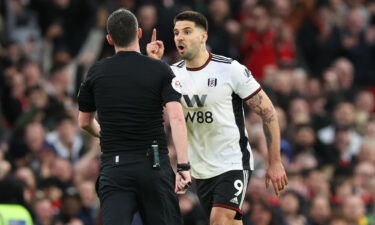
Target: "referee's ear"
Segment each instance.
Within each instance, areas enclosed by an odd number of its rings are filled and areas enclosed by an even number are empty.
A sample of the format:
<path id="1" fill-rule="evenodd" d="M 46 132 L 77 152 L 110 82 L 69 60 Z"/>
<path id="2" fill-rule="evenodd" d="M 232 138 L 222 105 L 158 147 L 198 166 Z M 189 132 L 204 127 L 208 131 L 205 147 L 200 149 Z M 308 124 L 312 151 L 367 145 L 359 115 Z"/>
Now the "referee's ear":
<path id="1" fill-rule="evenodd" d="M 109 34 L 107 34 L 106 37 L 107 41 L 109 44 L 110 45 L 114 45 L 114 41 L 113 40 Z"/>
<path id="2" fill-rule="evenodd" d="M 142 30 L 143 29 L 139 28 L 137 30 L 137 36 L 139 40 L 142 38 Z"/>

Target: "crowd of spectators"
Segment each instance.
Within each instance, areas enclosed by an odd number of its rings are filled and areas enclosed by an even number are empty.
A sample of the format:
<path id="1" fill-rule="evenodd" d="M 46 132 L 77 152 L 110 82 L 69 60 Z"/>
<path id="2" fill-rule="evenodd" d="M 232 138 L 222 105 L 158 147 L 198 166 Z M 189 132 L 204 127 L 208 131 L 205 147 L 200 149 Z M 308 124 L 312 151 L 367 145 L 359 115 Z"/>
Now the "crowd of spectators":
<path id="1" fill-rule="evenodd" d="M 254 113 L 246 109 L 246 120 L 250 143 L 255 157 L 255 166 L 244 204 L 244 225 L 375 225 L 375 20 L 375 0 L 85 0 L 0 0 L 0 203 L 17 203 L 23 205 L 29 210 L 36 225 L 55 225 L 59 224 L 92 225 L 100 223 L 100 212 L 95 190 L 95 183 L 99 172 L 100 148 L 98 140 L 90 137 L 78 128 L 76 95 L 81 81 L 94 61 L 114 54 L 112 47 L 105 43 L 105 28 L 107 16 L 114 10 L 120 7 L 129 9 L 135 13 L 143 30 L 141 49 L 143 54 L 154 27 L 158 29 L 158 39 L 165 41 L 165 62 L 175 63 L 178 59 L 173 40 L 173 18 L 179 11 L 191 9 L 204 13 L 209 21 L 208 46 L 213 53 L 231 57 L 246 65 L 270 97 L 276 107 L 282 134 L 281 149 L 283 160 L 289 179 L 289 186 L 277 199 L 270 189 L 266 189 L 264 179 L 267 162 L 267 149 L 260 118 Z M 180 204 L 186 225 L 200 225 L 208 224 L 193 190 L 180 197 Z M 173 146 L 170 146 L 171 161 L 175 156 Z M 134 224 L 142 224 L 136 216 Z"/>

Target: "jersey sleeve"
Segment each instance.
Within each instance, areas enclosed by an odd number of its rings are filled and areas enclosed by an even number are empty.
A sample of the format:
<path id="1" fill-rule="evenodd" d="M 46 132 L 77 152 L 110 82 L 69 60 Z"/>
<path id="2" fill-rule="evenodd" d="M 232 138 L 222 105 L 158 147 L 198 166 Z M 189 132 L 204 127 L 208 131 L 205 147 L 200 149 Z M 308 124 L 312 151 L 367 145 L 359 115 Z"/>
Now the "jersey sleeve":
<path id="1" fill-rule="evenodd" d="M 79 111 L 84 112 L 92 112 L 96 111 L 95 101 L 93 92 L 92 81 L 93 74 L 94 70 L 94 66 L 93 65 L 88 72 L 87 78 L 82 82 L 78 93 L 77 99 L 78 101 Z"/>
<path id="2" fill-rule="evenodd" d="M 165 64 L 165 75 L 163 76 L 162 87 L 162 97 L 163 105 L 164 105 L 169 102 L 174 101 L 180 102 L 181 94 L 175 89 L 176 81 L 178 85 L 178 82 L 173 72 L 169 66 Z"/>
<path id="3" fill-rule="evenodd" d="M 260 85 L 252 75 L 250 71 L 246 67 L 235 60 L 235 61 L 232 62 L 231 75 L 231 80 L 233 89 L 235 93 L 243 99 L 246 100 L 250 98 L 261 90 L 261 86 Z"/>

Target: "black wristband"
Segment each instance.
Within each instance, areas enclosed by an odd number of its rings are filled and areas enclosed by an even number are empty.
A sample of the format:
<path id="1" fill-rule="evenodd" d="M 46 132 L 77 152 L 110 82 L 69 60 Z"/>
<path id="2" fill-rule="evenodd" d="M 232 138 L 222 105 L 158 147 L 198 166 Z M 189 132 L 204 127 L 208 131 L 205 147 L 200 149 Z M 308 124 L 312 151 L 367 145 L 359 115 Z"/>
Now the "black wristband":
<path id="1" fill-rule="evenodd" d="M 181 164 L 177 164 L 177 172 L 183 171 L 187 171 L 190 170 L 191 166 L 190 167 L 190 163 L 179 163 Z"/>

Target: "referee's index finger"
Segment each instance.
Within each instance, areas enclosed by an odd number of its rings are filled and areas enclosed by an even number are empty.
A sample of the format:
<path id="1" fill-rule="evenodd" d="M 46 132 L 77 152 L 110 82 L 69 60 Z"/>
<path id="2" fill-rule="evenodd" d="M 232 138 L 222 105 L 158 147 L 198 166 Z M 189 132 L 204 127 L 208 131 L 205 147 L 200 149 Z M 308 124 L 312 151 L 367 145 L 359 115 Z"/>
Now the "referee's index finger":
<path id="1" fill-rule="evenodd" d="M 151 42 L 156 41 L 156 39 L 157 33 L 156 28 L 154 28 L 152 33 Z"/>

